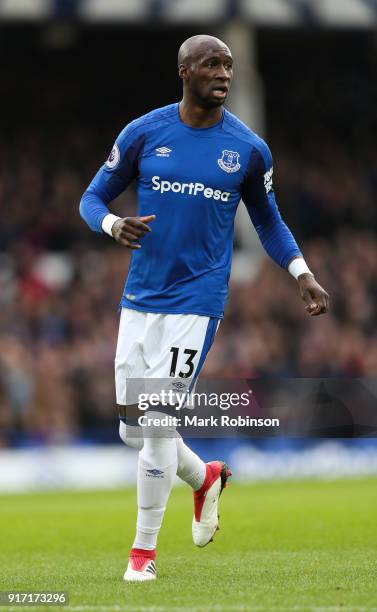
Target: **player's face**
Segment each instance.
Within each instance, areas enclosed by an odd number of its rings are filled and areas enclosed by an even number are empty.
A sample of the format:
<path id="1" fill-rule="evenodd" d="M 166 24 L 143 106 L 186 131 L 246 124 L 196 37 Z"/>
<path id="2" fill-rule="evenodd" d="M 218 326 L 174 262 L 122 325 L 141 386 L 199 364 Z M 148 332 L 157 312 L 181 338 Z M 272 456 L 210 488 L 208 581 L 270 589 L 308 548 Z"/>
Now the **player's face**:
<path id="1" fill-rule="evenodd" d="M 191 92 L 205 108 L 211 108 L 220 106 L 224 103 L 228 93 L 233 75 L 233 60 L 229 49 L 225 48 L 216 50 L 210 50 L 199 58 L 192 64 L 191 69 L 188 74 L 188 85 Z"/>

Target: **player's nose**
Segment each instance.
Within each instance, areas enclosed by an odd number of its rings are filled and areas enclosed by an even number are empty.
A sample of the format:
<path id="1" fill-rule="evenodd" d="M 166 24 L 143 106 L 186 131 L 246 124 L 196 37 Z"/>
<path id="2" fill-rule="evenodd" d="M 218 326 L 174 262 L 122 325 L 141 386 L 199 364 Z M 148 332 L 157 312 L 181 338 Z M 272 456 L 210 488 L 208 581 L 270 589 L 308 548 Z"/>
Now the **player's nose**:
<path id="1" fill-rule="evenodd" d="M 228 81 L 229 83 L 230 77 L 228 70 L 224 67 L 226 66 L 220 65 L 222 66 L 219 66 L 217 71 L 216 76 L 217 79 L 221 79 L 223 81 Z"/>

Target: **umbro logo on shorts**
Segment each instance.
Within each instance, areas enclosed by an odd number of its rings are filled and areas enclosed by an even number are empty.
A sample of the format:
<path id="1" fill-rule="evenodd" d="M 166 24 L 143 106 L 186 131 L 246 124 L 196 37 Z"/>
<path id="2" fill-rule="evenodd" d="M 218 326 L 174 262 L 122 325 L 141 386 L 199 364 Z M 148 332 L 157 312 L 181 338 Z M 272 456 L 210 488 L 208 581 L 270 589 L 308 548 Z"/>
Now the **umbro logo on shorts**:
<path id="1" fill-rule="evenodd" d="M 175 381 L 177 382 L 173 382 L 172 385 L 177 391 L 183 391 L 181 390 L 186 389 L 186 385 L 183 383 L 179 381 Z"/>

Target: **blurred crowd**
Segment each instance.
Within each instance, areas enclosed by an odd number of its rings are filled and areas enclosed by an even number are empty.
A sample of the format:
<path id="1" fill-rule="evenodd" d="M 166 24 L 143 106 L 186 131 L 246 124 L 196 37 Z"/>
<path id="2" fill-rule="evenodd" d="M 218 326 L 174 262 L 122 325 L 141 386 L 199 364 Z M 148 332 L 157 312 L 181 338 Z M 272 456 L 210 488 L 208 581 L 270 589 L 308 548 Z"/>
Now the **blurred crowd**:
<path id="1" fill-rule="evenodd" d="M 117 331 L 118 305 L 129 262 L 129 251 L 113 243 L 109 237 L 91 233 L 78 214 L 80 197 L 106 146 L 96 135 L 77 127 L 66 131 L 60 154 L 51 155 L 52 137 L 35 133 L 24 136 L 22 150 L 1 151 L 4 162 L 0 170 L 0 201 L 3 212 L 0 236 L 0 446 L 104 438 L 105 432 L 113 439 L 117 421 L 114 395 L 113 362 Z M 309 265 L 331 296 L 331 311 L 326 317 L 310 318 L 306 313 L 294 280 L 268 259 L 263 259 L 255 277 L 230 283 L 230 296 L 225 317 L 203 369 L 203 376 L 240 378 L 265 376 L 306 377 L 348 376 L 377 376 L 377 245 L 375 217 L 376 177 L 367 159 L 351 172 L 351 160 L 333 148 L 331 164 L 296 159 L 276 142 L 277 173 L 276 188 L 281 211 L 299 238 Z M 115 205 L 116 212 L 131 214 L 136 209 L 133 187 Z"/>
<path id="2" fill-rule="evenodd" d="M 83 191 L 111 148 L 113 139 L 127 120 L 178 98 L 179 82 L 172 77 L 176 72 L 176 48 L 192 31 L 128 28 L 48 28 L 20 25 L 17 29 L 3 28 L 0 47 L 3 57 L 0 168 L 0 446 L 81 440 L 116 439 L 117 419 L 113 379 L 113 362 L 117 333 L 118 305 L 131 254 L 106 236 L 91 232 L 79 216 L 78 206 Z M 269 144 L 274 155 L 275 187 L 280 210 L 301 246 L 309 266 L 330 295 L 331 309 L 327 316 L 311 318 L 306 314 L 294 279 L 265 257 L 240 279 L 234 274 L 226 313 L 203 370 L 203 376 L 220 377 L 350 377 L 377 376 L 377 159 L 376 142 L 375 36 L 311 32 L 278 34 L 275 30 L 258 33 L 259 69 L 264 81 Z M 114 204 L 114 211 L 123 216 L 135 213 L 135 191 L 132 185 Z M 145 44 L 140 53 L 140 36 Z"/>

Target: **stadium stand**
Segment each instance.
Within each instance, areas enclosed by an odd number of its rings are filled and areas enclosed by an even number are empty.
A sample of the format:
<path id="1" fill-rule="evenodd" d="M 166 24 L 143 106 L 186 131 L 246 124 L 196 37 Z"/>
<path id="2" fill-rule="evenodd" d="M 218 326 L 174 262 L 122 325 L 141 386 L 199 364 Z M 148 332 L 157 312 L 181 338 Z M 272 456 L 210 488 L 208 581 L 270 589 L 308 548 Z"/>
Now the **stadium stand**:
<path id="1" fill-rule="evenodd" d="M 9 24 L 3 27 L 1 54 L 11 58 L 2 73 L 2 91 L 8 90 L 0 120 L 3 137 L 0 146 L 0 205 L 3 212 L 0 230 L 0 445 L 6 447 L 90 439 L 106 441 L 114 438 L 113 358 L 117 323 L 117 305 L 129 260 L 129 252 L 89 232 L 77 213 L 80 196 L 123 124 L 150 108 L 170 102 L 180 96 L 172 51 L 191 30 L 144 30 L 145 52 L 127 55 L 136 48 L 140 30 L 79 26 L 52 32 L 40 25 Z M 205 366 L 204 375 L 216 377 L 290 376 L 295 377 L 340 376 L 377 376 L 377 325 L 376 152 L 372 137 L 375 126 L 375 93 L 369 79 L 376 67 L 373 36 L 356 32 L 296 31 L 273 33 L 268 30 L 258 32 L 259 67 L 265 82 L 268 138 L 276 160 L 276 187 L 281 210 L 301 242 L 307 261 L 331 295 L 331 315 L 314 322 L 305 315 L 293 280 L 265 258 L 254 277 L 233 281 L 226 317 Z M 131 214 L 135 209 L 135 195 L 132 187 L 115 205 L 117 212 Z M 32 3 L 35 10 L 62 10 L 63 2 L 22 2 L 24 19 Z M 99 10 L 100 1 L 71 4 L 72 11 Z M 284 3 L 292 13 L 301 4 L 300 20 L 314 2 Z M 20 2 L 1 2 L 2 17 L 13 15 Z M 375 19 L 373 4 L 359 1 L 350 4 Z M 107 68 L 107 86 L 101 93 L 95 76 Z M 239 3 L 246 15 L 251 16 L 251 2 Z M 323 9 L 315 14 L 324 19 L 326 3 L 318 3 Z M 310 78 L 298 79 L 310 66 Z"/>

